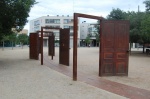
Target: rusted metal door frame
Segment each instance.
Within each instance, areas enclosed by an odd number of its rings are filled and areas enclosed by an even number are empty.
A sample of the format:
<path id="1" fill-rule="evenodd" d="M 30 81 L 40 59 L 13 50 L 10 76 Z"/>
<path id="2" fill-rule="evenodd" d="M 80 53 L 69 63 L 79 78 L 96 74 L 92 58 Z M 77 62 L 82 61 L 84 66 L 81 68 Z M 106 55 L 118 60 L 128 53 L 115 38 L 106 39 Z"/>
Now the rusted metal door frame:
<path id="1" fill-rule="evenodd" d="M 100 21 L 102 21 L 103 17 L 96 16 L 84 14 L 78 13 L 74 13 L 74 27 L 73 42 L 73 80 L 76 81 L 77 79 L 77 38 L 78 40 L 77 36 L 78 38 L 78 32 L 77 34 L 78 28 L 78 17 L 87 18 L 92 19 L 96 19 Z M 100 53 L 99 55 L 99 60 L 100 62 Z M 100 67 L 100 63 L 99 62 L 99 67 Z M 100 51 L 100 46 L 99 49 Z M 99 32 L 101 32 L 100 30 Z M 101 25 L 101 22 L 100 23 Z"/>
<path id="2" fill-rule="evenodd" d="M 39 55 L 41 52 L 41 44 L 40 46 L 41 42 L 41 37 L 39 35 Z M 51 31 L 43 31 L 43 33 L 49 34 L 47 35 L 48 37 L 50 33 L 54 33 Z M 41 31 L 37 31 L 38 34 L 42 32 Z"/>
<path id="3" fill-rule="evenodd" d="M 43 27 L 42 25 L 41 29 L 40 33 L 41 31 L 41 43 L 40 41 L 41 47 L 41 65 L 43 65 L 43 32 L 47 32 L 43 30 L 46 29 L 54 29 L 58 30 L 62 28 L 52 27 L 47 26 Z"/>

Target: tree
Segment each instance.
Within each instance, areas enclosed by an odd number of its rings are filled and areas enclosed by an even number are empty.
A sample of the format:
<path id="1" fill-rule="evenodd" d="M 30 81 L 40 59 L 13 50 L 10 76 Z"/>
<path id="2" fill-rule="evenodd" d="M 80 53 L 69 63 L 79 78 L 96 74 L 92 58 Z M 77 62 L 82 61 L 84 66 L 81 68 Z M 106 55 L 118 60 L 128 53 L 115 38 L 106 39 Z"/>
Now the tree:
<path id="1" fill-rule="evenodd" d="M 130 20 L 130 42 L 133 43 L 139 43 L 139 42 L 141 38 L 141 21 L 143 20 L 145 13 L 141 12 L 135 12 L 134 11 L 126 13 L 128 14 L 128 17 L 126 19 Z"/>
<path id="2" fill-rule="evenodd" d="M 150 14 L 146 14 L 141 22 L 141 29 L 142 37 L 143 43 L 142 41 L 143 47 L 143 51 L 144 53 L 145 44 L 149 44 L 150 42 Z"/>
<path id="3" fill-rule="evenodd" d="M 146 8 L 146 12 L 148 12 L 149 14 L 150 10 L 150 0 L 146 0 L 142 3 L 144 3 Z"/>
<path id="4" fill-rule="evenodd" d="M 22 47 L 22 49 L 24 44 L 28 44 L 28 39 L 29 41 L 28 37 L 29 39 L 28 35 L 24 34 L 20 34 L 18 35 L 18 39 L 21 43 Z"/>
<path id="5" fill-rule="evenodd" d="M 145 44 L 150 43 L 150 26 L 149 28 L 150 24 L 150 15 L 149 13 L 141 12 L 135 12 L 131 11 L 133 12 L 128 12 L 128 18 L 126 18 L 130 20 L 130 43 L 139 43 L 143 45 L 143 54 L 145 50 Z"/>
<path id="6" fill-rule="evenodd" d="M 17 35 L 14 31 L 13 33 L 9 35 L 9 41 L 11 41 L 12 45 L 12 49 L 13 51 L 13 47 L 15 40 L 16 42 L 16 37 Z"/>
<path id="7" fill-rule="evenodd" d="M 12 28 L 14 28 L 18 31 L 21 31 L 26 23 L 27 22 L 27 18 L 29 15 L 30 10 L 33 5 L 37 3 L 36 2 L 35 0 L 0 0 L 0 7 L 1 5 L 0 12 L 0 39 L 1 39 L 3 35 L 7 35 L 12 33 L 11 30 L 12 32 Z"/>
<path id="8" fill-rule="evenodd" d="M 132 11 L 130 12 L 128 11 L 127 13 L 117 8 L 118 9 L 113 9 L 107 17 L 108 19 L 123 20 L 121 19 L 129 20 L 130 22 L 130 44 L 133 43 L 138 43 L 143 44 L 143 54 L 144 52 L 145 44 L 148 43 L 150 43 L 150 26 L 149 28 L 150 24 L 150 0 L 146 0 L 142 3 L 144 3 L 146 7 L 146 12 L 136 12 Z"/>
<path id="9" fill-rule="evenodd" d="M 94 26 L 96 30 L 97 31 L 94 31 L 95 36 L 96 40 L 96 43 L 99 44 L 100 40 L 100 21 L 97 21 L 97 24 L 95 25 Z"/>
<path id="10" fill-rule="evenodd" d="M 109 15 L 108 14 L 107 19 L 111 20 L 109 19 L 114 20 L 119 20 L 127 18 L 126 17 L 126 12 L 123 11 L 118 8 L 116 9 L 113 8 Z"/>
<path id="11" fill-rule="evenodd" d="M 4 35 L 3 36 L 1 41 L 3 42 L 3 46 L 2 50 L 4 50 L 5 41 L 9 40 L 9 37 Z"/>
<path id="12" fill-rule="evenodd" d="M 143 12 L 136 12 L 132 11 L 130 12 L 128 11 L 127 13 L 117 8 L 118 9 L 113 9 L 110 13 L 107 18 L 109 19 L 122 20 L 129 20 L 130 22 L 130 36 L 129 34 L 130 38 L 130 50 L 131 48 L 131 43 L 138 43 L 143 44 L 144 41 L 145 43 L 145 39 L 142 38 L 147 35 L 142 34 L 141 29 L 141 22 L 143 19 L 145 15 L 145 13 Z"/>
<path id="13" fill-rule="evenodd" d="M 144 34 L 146 33 L 141 32 L 144 30 L 141 29 L 142 25 L 141 23 L 145 18 L 146 13 L 144 12 L 135 12 L 131 11 L 133 12 L 128 12 L 128 18 L 126 18 L 130 20 L 130 44 L 133 43 L 139 43 L 143 45 L 143 52 L 144 54 L 144 50 L 145 46 L 144 48 L 145 43 L 143 42 L 146 42 L 145 36 L 148 36 Z"/>
<path id="14" fill-rule="evenodd" d="M 89 45 L 91 41 L 90 40 L 90 36 L 88 34 L 85 40 L 86 43 L 89 47 Z"/>

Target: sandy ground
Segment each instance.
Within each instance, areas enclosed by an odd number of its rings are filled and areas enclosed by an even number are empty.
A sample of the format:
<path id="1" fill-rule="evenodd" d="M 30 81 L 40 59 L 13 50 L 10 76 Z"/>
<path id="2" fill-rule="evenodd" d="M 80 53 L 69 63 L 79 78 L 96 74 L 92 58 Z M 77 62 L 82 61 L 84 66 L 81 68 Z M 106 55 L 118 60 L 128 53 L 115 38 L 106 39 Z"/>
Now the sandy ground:
<path id="1" fill-rule="evenodd" d="M 11 48 L 5 48 L 3 52 L 1 48 L 0 49 L 0 99 L 126 99 L 126 98 L 100 89 L 78 81 L 72 81 L 72 78 L 71 78 L 53 70 L 44 65 L 42 66 L 40 65 L 40 61 L 34 60 L 29 60 L 29 48 L 25 46 L 23 50 L 19 47 L 13 49 L 12 51 Z M 118 78 L 112 77 L 106 77 L 106 79 L 115 80 L 117 79 L 118 81 L 127 83 L 128 84 L 129 80 L 131 85 L 137 83 L 143 88 L 147 87 L 147 89 L 150 89 L 150 85 L 148 86 L 149 79 L 142 78 L 143 77 L 150 77 L 150 74 L 148 73 L 150 69 L 149 65 L 150 59 L 146 56 L 139 57 L 135 56 L 131 56 L 130 59 L 133 59 L 134 62 L 129 63 L 132 65 L 131 69 L 134 70 L 129 72 L 129 77 L 120 77 L 122 78 L 116 77 Z M 81 53 L 83 54 L 79 56 L 79 65 L 81 64 L 79 70 L 86 73 L 90 75 L 97 75 L 98 73 L 97 68 L 98 57 L 97 59 L 98 50 L 95 48 L 91 48 L 86 50 L 81 48 Z M 55 60 L 56 64 L 58 60 L 57 58 L 58 53 L 57 53 L 54 60 Z M 135 66 L 139 69 L 134 69 L 133 65 L 134 66 Z M 144 66 L 140 61 L 144 62 L 145 64 Z M 91 56 L 92 54 L 93 56 L 92 57 L 96 57 L 94 58 L 90 58 Z M 92 59 L 93 59 L 94 63 L 91 63 Z M 89 58 L 91 61 L 86 60 Z M 88 54 L 88 57 L 84 56 Z M 145 86 L 142 86 L 144 82 Z M 142 79 L 142 83 L 140 80 Z M 58 48 L 55 49 L 58 50 Z M 72 62 L 69 63 L 72 64 Z M 46 47 L 45 50 L 47 49 Z M 71 65 L 70 68 L 72 67 Z"/>
<path id="2" fill-rule="evenodd" d="M 148 90 L 150 90 L 150 55 L 147 55 L 142 53 L 142 49 L 132 49 L 132 52 L 130 56 L 129 57 L 129 71 L 128 76 L 112 76 L 102 77 L 105 79 L 117 82 L 131 86 Z M 79 47 L 78 50 L 78 58 L 77 56 L 78 61 L 77 63 L 78 71 L 82 72 L 90 76 L 93 75 L 98 75 L 99 63 L 99 55 L 98 57 L 99 52 L 99 48 L 97 47 L 89 47 L 91 48 L 85 47 Z M 59 48 L 57 47 L 55 48 L 56 54 L 53 61 L 57 64 L 59 63 L 58 57 L 59 55 Z M 73 49 L 70 49 L 70 68 L 72 68 L 73 64 L 73 60 L 72 55 L 73 53 Z M 45 53 L 47 52 L 47 48 L 46 47 L 44 51 Z M 51 60 L 51 57 L 50 58 Z"/>

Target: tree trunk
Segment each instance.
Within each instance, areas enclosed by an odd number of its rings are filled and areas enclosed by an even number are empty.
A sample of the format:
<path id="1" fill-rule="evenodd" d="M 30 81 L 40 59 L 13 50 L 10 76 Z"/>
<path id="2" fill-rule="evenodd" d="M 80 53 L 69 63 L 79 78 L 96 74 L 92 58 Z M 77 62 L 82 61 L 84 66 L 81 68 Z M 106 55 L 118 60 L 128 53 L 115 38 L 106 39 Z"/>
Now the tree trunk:
<path id="1" fill-rule="evenodd" d="M 23 50 L 23 43 L 21 43 L 22 47 Z"/>
<path id="2" fill-rule="evenodd" d="M 4 50 L 4 44 L 5 42 L 3 40 L 3 45 L 2 50 Z"/>
<path id="3" fill-rule="evenodd" d="M 13 49 L 13 41 L 12 43 L 12 51 Z"/>

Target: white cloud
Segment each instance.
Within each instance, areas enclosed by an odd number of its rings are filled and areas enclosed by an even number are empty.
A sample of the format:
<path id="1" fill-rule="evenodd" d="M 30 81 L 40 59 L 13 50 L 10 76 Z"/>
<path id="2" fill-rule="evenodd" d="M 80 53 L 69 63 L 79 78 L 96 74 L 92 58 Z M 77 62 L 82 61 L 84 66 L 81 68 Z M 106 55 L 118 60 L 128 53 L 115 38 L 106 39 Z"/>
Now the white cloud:
<path id="1" fill-rule="evenodd" d="M 137 11 L 138 9 L 138 5 L 140 6 L 140 10 L 142 11 L 146 10 L 145 9 L 143 2 L 145 0 L 102 0 L 104 1 L 100 0 L 35 0 L 40 3 L 33 5 L 35 6 L 31 9 L 30 13 L 30 17 L 28 19 L 29 21 L 36 18 L 43 16 L 50 15 L 68 15 L 72 16 L 74 12 L 80 13 L 89 14 L 93 15 L 106 17 L 112 10 L 112 8 L 119 8 L 124 11 Z M 27 29 L 29 29 L 29 23 L 27 23 L 25 27 Z"/>

